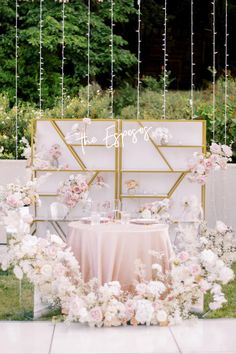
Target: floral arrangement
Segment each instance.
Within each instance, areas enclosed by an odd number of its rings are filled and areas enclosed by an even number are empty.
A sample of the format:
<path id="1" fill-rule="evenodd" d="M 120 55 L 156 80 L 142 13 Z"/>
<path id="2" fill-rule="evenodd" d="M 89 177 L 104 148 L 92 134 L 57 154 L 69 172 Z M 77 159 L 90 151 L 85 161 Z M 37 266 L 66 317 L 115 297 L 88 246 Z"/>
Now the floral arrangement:
<path id="1" fill-rule="evenodd" d="M 58 190 L 59 199 L 68 207 L 70 208 L 74 208 L 77 204 L 79 201 L 84 200 L 87 198 L 88 194 L 88 184 L 87 184 L 85 176 L 81 175 L 82 174 L 79 174 L 75 175 L 70 175 L 69 178 L 65 181 L 60 183 Z"/>
<path id="2" fill-rule="evenodd" d="M 104 177 L 100 175 L 98 175 L 95 180 L 94 182 L 94 186 L 99 189 L 108 188 L 109 188 L 109 184 L 106 183 Z"/>
<path id="3" fill-rule="evenodd" d="M 153 218 L 161 220 L 165 220 L 169 219 L 169 216 L 168 211 L 170 207 L 170 200 L 166 198 L 161 201 L 156 201 L 152 203 L 146 204 L 140 208 L 138 212 L 142 217 L 143 218 L 148 219 Z"/>
<path id="4" fill-rule="evenodd" d="M 33 168 L 35 169 L 46 170 L 65 170 L 69 168 L 68 164 L 60 164 L 60 159 L 62 156 L 61 146 L 58 144 L 53 144 L 49 149 L 45 149 L 45 147 L 41 147 L 40 151 L 34 154 L 33 164 Z"/>
<path id="5" fill-rule="evenodd" d="M 137 188 L 139 187 L 139 183 L 134 179 L 130 179 L 126 181 L 125 182 L 125 183 L 127 190 L 128 193 L 132 193 L 136 191 L 136 187 Z"/>
<path id="6" fill-rule="evenodd" d="M 152 137 L 156 139 L 160 145 L 167 145 L 169 143 L 169 139 L 173 138 L 172 137 L 172 136 L 167 128 L 163 127 L 165 128 L 158 127 L 160 128 L 156 128 L 152 133 Z"/>
<path id="7" fill-rule="evenodd" d="M 236 261 L 236 237 L 231 228 L 227 226 L 221 221 L 217 221 L 215 229 L 209 229 L 205 223 L 201 223 L 199 232 L 201 247 L 208 250 L 212 250 L 225 264 L 229 266 Z"/>
<path id="8" fill-rule="evenodd" d="M 205 249 L 199 253 L 197 257 L 185 251 L 181 252 L 170 260 L 170 272 L 163 273 L 162 267 L 158 264 L 159 254 L 152 252 L 158 261 L 152 265 L 153 277 L 150 281 L 145 280 L 145 267 L 141 264 L 135 265 L 138 278 L 133 292 L 127 292 L 122 289 L 118 281 L 113 281 L 99 286 L 95 278 L 87 283 L 83 282 L 78 262 L 66 245 L 58 236 L 47 233 L 46 238 L 39 238 L 25 233 L 19 229 L 10 239 L 8 248 L 0 256 L 0 266 L 4 271 L 11 268 L 18 279 L 22 279 L 25 275 L 39 291 L 43 300 L 52 305 L 60 306 L 65 322 L 77 321 L 81 323 L 87 323 L 91 326 L 117 326 L 129 324 L 136 325 L 141 324 L 152 325 L 170 325 L 192 316 L 191 308 L 205 292 L 210 291 L 214 300 L 209 305 L 212 310 L 220 308 L 226 301 L 220 284 L 226 284 L 234 278 L 234 272 L 211 250 Z"/>
<path id="9" fill-rule="evenodd" d="M 37 182 L 36 180 L 32 181 L 28 181 L 23 187 L 19 184 L 12 184 L 14 183 L 9 184 L 4 188 L 1 189 L 0 198 L 1 205 L 3 210 L 14 209 L 26 206 L 30 206 L 34 203 L 40 204 L 40 201 L 38 193 L 36 192 Z"/>
<path id="10" fill-rule="evenodd" d="M 202 185 L 204 185 L 208 176 L 210 171 L 213 170 L 227 169 L 227 163 L 231 161 L 232 154 L 232 150 L 230 146 L 226 145 L 222 145 L 214 143 L 212 143 L 210 147 L 210 152 L 206 153 L 206 154 L 195 152 L 192 159 L 189 162 L 189 168 L 191 173 L 188 176 L 188 180 L 191 182 L 196 182 Z"/>

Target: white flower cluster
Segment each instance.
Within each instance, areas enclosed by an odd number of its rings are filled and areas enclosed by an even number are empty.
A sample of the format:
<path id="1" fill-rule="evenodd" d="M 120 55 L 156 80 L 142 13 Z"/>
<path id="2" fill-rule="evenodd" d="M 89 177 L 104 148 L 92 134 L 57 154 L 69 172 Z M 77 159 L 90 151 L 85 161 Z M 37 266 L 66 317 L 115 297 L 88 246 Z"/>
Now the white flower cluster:
<path id="1" fill-rule="evenodd" d="M 215 229 L 209 229 L 204 222 L 202 223 L 199 230 L 201 246 L 205 249 L 211 250 L 226 264 L 230 266 L 232 263 L 236 261 L 236 236 L 230 227 L 226 226 L 223 222 L 217 221 Z"/>
<path id="2" fill-rule="evenodd" d="M 4 271 L 12 267 L 17 278 L 21 279 L 25 275 L 39 291 L 43 300 L 60 306 L 66 321 L 78 321 L 82 323 L 87 323 L 91 326 L 117 326 L 124 325 L 129 323 L 133 325 L 143 324 L 164 325 L 173 324 L 189 317 L 192 306 L 207 290 L 213 294 L 213 301 L 209 304 L 212 310 L 220 308 L 226 301 L 220 284 L 226 284 L 234 278 L 234 274 L 215 253 L 208 249 L 202 250 L 198 256 L 191 257 L 189 253 L 184 251 L 171 260 L 171 265 L 169 273 L 163 273 L 162 268 L 157 262 L 152 265 L 153 276 L 151 281 L 145 281 L 143 267 L 139 264 L 140 276 L 132 292 L 122 291 L 119 281 L 115 281 L 99 286 L 96 279 L 92 279 L 89 283 L 83 283 L 78 262 L 66 245 L 58 236 L 49 234 L 45 239 L 27 234 L 14 235 L 10 240 L 8 249 L 0 256 L 0 266 Z"/>
<path id="3" fill-rule="evenodd" d="M 161 145 L 167 145 L 172 137 L 172 136 L 167 128 L 163 127 L 157 127 L 152 133 L 152 137 L 157 140 L 157 143 Z"/>

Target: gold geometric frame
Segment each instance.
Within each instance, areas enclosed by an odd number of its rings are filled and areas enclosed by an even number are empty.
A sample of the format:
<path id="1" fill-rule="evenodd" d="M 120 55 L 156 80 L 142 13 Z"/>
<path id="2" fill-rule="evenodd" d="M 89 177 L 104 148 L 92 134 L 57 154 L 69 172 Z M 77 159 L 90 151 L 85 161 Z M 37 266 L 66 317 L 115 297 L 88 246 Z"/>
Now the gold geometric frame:
<path id="1" fill-rule="evenodd" d="M 183 170 L 179 171 L 173 169 L 171 165 L 162 152 L 161 148 L 165 148 L 172 147 L 181 149 L 182 148 L 201 148 L 202 152 L 206 153 L 206 122 L 202 120 L 177 120 L 171 119 L 165 120 L 125 120 L 125 122 L 136 122 L 139 126 L 143 127 L 143 123 L 148 122 L 148 123 L 153 122 L 180 122 L 189 123 L 198 122 L 202 124 L 202 145 L 159 145 L 155 143 L 153 139 L 149 136 L 150 143 L 154 146 L 157 152 L 168 166 L 169 170 L 149 170 L 122 170 L 122 158 L 123 150 L 121 140 L 119 146 L 115 146 L 114 149 L 115 169 L 107 170 L 102 169 L 88 170 L 83 160 L 73 147 L 82 146 L 79 144 L 68 144 L 65 139 L 65 137 L 59 126 L 57 125 L 57 121 L 82 121 L 82 119 L 68 119 L 55 118 L 51 119 L 38 119 L 34 120 L 32 126 L 31 145 L 34 146 L 34 139 L 37 128 L 37 121 L 46 121 L 50 123 L 57 133 L 65 145 L 72 156 L 74 157 L 81 169 L 66 170 L 54 171 L 57 172 L 71 172 L 73 173 L 90 172 L 94 173 L 89 182 L 90 186 L 100 172 L 110 172 L 114 173 L 115 183 L 114 182 L 115 187 L 114 194 L 115 198 L 121 200 L 125 198 L 149 198 L 162 199 L 166 197 L 170 198 L 189 172 L 188 170 L 184 171 Z M 127 172 L 139 173 L 179 173 L 180 175 L 166 195 L 128 195 L 122 194 L 122 184 L 123 174 Z M 95 119 L 95 121 L 108 122 L 108 121 L 114 123 L 115 127 L 115 132 L 119 137 L 123 130 L 122 120 L 101 119 Z M 204 210 L 205 208 L 205 186 L 202 186 L 201 191 L 201 201 Z M 34 169 L 34 177 L 37 177 L 37 172 L 53 172 L 54 170 L 39 169 Z M 105 144 L 86 144 L 87 147 L 91 146 L 99 148 L 105 146 Z M 46 197 L 56 196 L 56 194 L 41 194 L 41 196 Z M 34 155 L 33 157 L 34 148 L 32 148 L 31 162 L 33 162 Z"/>

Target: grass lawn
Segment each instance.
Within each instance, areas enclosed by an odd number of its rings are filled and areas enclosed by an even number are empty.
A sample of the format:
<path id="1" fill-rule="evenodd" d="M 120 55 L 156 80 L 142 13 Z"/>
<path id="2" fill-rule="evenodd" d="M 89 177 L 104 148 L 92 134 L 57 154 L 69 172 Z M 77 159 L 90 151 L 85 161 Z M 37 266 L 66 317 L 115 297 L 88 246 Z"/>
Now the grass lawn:
<path id="1" fill-rule="evenodd" d="M 5 272 L 0 272 L 0 320 L 33 320 L 33 288 L 31 284 L 25 280 L 22 281 L 22 301 L 20 307 L 19 296 L 19 281 L 11 273 Z M 205 314 L 204 318 L 236 318 L 236 278 L 234 281 L 224 287 L 224 291 L 226 295 L 228 301 L 222 309 L 212 312 L 211 311 Z M 56 310 L 51 312 L 51 314 L 43 317 L 42 319 L 48 320 L 54 315 L 58 314 L 58 310 Z M 205 312 L 207 312 L 207 305 L 210 301 L 210 296 L 205 296 Z M 233 268 L 236 275 L 236 263 Z"/>

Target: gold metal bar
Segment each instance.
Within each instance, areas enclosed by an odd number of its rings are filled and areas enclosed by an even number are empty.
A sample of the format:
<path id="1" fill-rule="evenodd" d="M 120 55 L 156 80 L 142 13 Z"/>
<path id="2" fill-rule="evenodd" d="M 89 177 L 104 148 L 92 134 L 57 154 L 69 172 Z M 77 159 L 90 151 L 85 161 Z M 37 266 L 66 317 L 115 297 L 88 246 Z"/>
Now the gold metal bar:
<path id="1" fill-rule="evenodd" d="M 96 170 L 79 170 L 63 169 L 58 170 L 46 169 L 37 169 L 33 170 L 37 173 L 38 172 L 69 172 L 67 173 L 76 172 L 85 173 L 89 172 L 93 172 Z M 99 168 L 99 172 L 105 172 L 103 173 L 108 172 L 106 173 L 111 172 L 115 172 L 115 170 L 100 170 Z"/>
<path id="2" fill-rule="evenodd" d="M 181 174 L 177 180 L 174 185 L 170 190 L 168 193 L 168 198 L 170 198 L 173 194 L 181 182 L 182 182 L 186 175 L 186 172 L 185 172 Z"/>
<path id="3" fill-rule="evenodd" d="M 186 173 L 190 171 L 186 170 L 172 170 L 174 171 L 166 170 L 121 170 L 122 173 L 172 173 L 170 174 L 177 173 L 181 173 L 186 172 Z"/>
<path id="4" fill-rule="evenodd" d="M 68 149 L 79 164 L 82 169 L 82 170 L 86 170 L 86 167 L 82 160 L 79 156 L 74 150 L 72 146 L 71 146 L 66 142 L 65 137 L 61 130 L 56 123 L 55 120 L 51 120 L 51 123 L 54 128 L 57 132 L 67 147 Z"/>
<path id="5" fill-rule="evenodd" d="M 106 147 L 106 144 L 67 144 L 74 147 L 79 147 L 83 146 L 84 148 L 89 147 Z"/>
<path id="6" fill-rule="evenodd" d="M 129 195 L 121 194 L 121 196 L 119 197 L 129 199 L 143 198 L 143 199 L 148 198 L 161 199 L 166 198 L 169 196 L 167 195 L 137 195 L 139 194 L 135 195 Z"/>
<path id="7" fill-rule="evenodd" d="M 91 185 L 95 179 L 98 175 L 100 171 L 96 171 L 92 177 L 88 182 L 88 185 L 91 186 Z"/>

